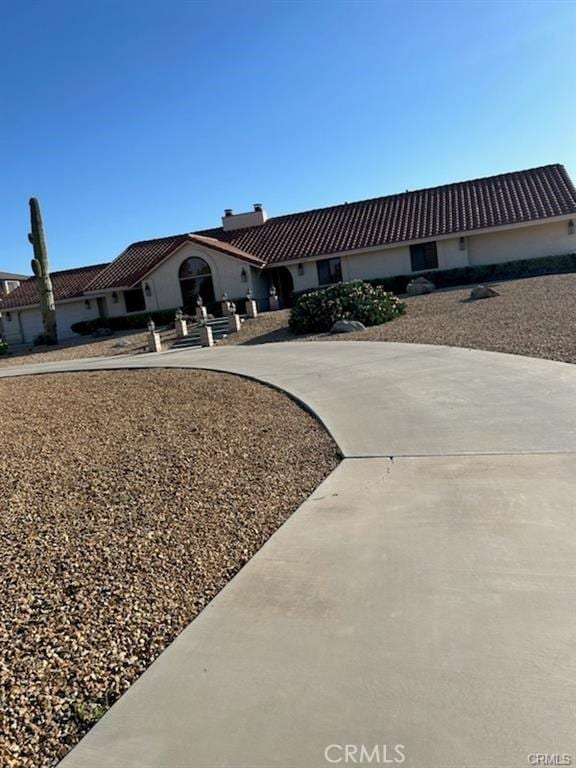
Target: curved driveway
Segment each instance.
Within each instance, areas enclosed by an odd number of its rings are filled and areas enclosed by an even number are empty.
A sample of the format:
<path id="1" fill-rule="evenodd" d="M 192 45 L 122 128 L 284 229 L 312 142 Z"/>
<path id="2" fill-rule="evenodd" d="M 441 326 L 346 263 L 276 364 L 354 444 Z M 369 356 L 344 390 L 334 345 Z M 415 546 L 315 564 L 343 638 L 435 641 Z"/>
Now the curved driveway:
<path id="1" fill-rule="evenodd" d="M 403 765 L 415 768 L 513 768 L 534 764 L 538 754 L 576 762 L 574 731 L 576 622 L 574 608 L 576 569 L 575 529 L 576 365 L 460 349 L 397 344 L 316 342 L 243 347 L 0 369 L 0 376 L 49 371 L 158 366 L 201 367 L 244 374 L 285 389 L 315 411 L 336 439 L 346 459 L 146 672 L 62 763 L 62 768 L 308 768 L 335 765 Z"/>

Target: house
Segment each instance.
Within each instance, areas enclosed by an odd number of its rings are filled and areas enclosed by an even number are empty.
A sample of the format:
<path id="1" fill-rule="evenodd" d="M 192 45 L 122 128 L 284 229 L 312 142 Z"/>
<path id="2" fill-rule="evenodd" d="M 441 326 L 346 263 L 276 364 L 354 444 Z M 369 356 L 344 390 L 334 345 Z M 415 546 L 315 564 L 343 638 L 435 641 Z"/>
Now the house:
<path id="1" fill-rule="evenodd" d="M 20 284 L 22 282 L 28 279 L 28 276 L 0 271 L 0 297 L 4 296 L 17 288 Z"/>
<path id="2" fill-rule="evenodd" d="M 78 320 L 184 307 L 192 310 L 199 294 L 206 304 L 216 306 L 224 293 L 231 299 L 241 299 L 249 289 L 263 305 L 273 284 L 284 304 L 292 292 L 352 279 L 369 279 L 564 254 L 575 252 L 576 190 L 563 165 L 553 165 L 269 218 L 260 203 L 252 211 L 235 214 L 227 208 L 218 228 L 131 243 L 111 264 L 53 273 L 60 338 L 72 335 L 70 324 Z M 32 278 L 3 299 L 2 308 L 7 318 L 5 330 L 7 341 L 31 341 L 41 328 L 37 288 Z"/>
<path id="3" fill-rule="evenodd" d="M 20 284 L 22 282 L 28 279 L 28 276 L 0 271 L 0 300 L 9 293 L 16 289 Z M 3 338 L 3 326 L 2 315 L 0 311 L 0 338 Z"/>

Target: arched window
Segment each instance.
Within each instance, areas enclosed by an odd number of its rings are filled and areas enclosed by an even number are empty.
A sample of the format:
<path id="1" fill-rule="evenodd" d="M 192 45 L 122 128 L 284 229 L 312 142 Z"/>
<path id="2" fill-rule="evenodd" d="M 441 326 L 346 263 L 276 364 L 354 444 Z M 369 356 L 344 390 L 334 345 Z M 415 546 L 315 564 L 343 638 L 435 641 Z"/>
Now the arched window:
<path id="1" fill-rule="evenodd" d="M 191 314 L 195 311 L 197 298 L 201 296 L 204 304 L 207 305 L 214 303 L 215 297 L 210 266 L 204 259 L 197 257 L 190 257 L 181 264 L 179 271 L 179 278 L 183 301 L 182 305 L 185 311 Z"/>

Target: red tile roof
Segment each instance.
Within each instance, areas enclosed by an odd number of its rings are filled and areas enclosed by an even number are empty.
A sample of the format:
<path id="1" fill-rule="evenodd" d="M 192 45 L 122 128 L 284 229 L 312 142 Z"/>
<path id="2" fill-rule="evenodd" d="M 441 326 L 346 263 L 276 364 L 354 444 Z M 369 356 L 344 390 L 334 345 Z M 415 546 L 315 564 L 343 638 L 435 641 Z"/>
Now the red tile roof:
<path id="1" fill-rule="evenodd" d="M 222 227 L 133 243 L 110 264 L 54 273 L 53 278 L 57 301 L 79 295 L 83 292 L 135 286 L 168 256 L 186 242 L 198 243 L 260 267 L 288 260 L 350 251 L 507 225 L 525 223 L 558 216 L 576 214 L 576 190 L 563 165 L 555 164 L 531 169 L 350 203 L 270 218 L 262 225 L 225 232 Z M 39 297 L 32 277 L 2 301 L 2 308 L 37 303 Z"/>
<path id="2" fill-rule="evenodd" d="M 86 290 L 94 291 L 118 287 L 132 287 L 138 283 L 153 269 L 157 266 L 169 255 L 186 242 L 190 242 L 205 245 L 211 248 L 235 257 L 260 267 L 265 264 L 261 259 L 240 249 L 234 245 L 203 235 L 191 233 L 185 233 L 178 235 L 133 243 L 112 262 L 108 268 L 95 277 Z"/>
<path id="3" fill-rule="evenodd" d="M 563 165 L 554 164 L 537 168 L 392 195 L 272 218 L 260 226 L 225 232 L 221 227 L 199 232 L 227 243 L 260 257 L 268 264 L 297 258 L 335 253 L 434 237 L 499 226 L 529 222 L 544 218 L 576 213 L 576 190 Z"/>
<path id="4" fill-rule="evenodd" d="M 54 272 L 51 275 L 55 300 L 60 301 L 82 296 L 86 285 L 108 266 L 108 264 L 101 264 L 74 269 Z M 39 303 L 39 292 L 36 277 L 30 277 L 9 294 L 0 300 L 0 310 L 5 310 L 10 308 L 34 305 Z"/>

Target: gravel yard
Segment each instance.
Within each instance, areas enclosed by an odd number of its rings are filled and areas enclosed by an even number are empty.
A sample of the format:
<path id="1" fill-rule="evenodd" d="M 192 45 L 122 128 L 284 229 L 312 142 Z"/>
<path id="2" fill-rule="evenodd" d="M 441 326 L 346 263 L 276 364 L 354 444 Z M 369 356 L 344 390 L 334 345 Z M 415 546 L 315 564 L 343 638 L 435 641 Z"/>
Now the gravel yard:
<path id="1" fill-rule="evenodd" d="M 0 380 L 3 436 L 0 466 L 3 487 L 0 508 L 1 617 L 0 622 L 0 766 L 23 768 L 52 767 L 259 548 L 338 463 L 337 450 L 329 437 L 312 417 L 280 392 L 237 377 L 209 372 L 160 370 L 67 374 Z"/>
<path id="2" fill-rule="evenodd" d="M 61 343 L 58 347 L 36 347 L 30 346 L 13 349 L 7 356 L 0 356 L 0 367 L 14 365 L 19 365 L 61 361 L 97 357 L 104 357 L 131 354 L 139 354 L 146 351 L 147 333 L 141 331 L 117 333 L 110 337 L 98 339 L 90 337 L 81 337 Z M 175 337 L 174 330 L 161 332 L 162 339 L 166 343 L 171 343 Z"/>
<path id="3" fill-rule="evenodd" d="M 239 334 L 228 337 L 223 343 L 233 344 L 244 343 L 249 344 L 288 340 L 371 341 L 389 341 L 465 347 L 538 357 L 576 363 L 576 273 L 529 278 L 492 284 L 500 293 L 499 297 L 469 302 L 470 287 L 445 290 L 423 296 L 406 298 L 407 313 L 394 321 L 359 332 L 339 335 L 321 334 L 306 336 L 294 336 L 287 326 L 289 311 L 268 313 L 245 325 Z"/>

